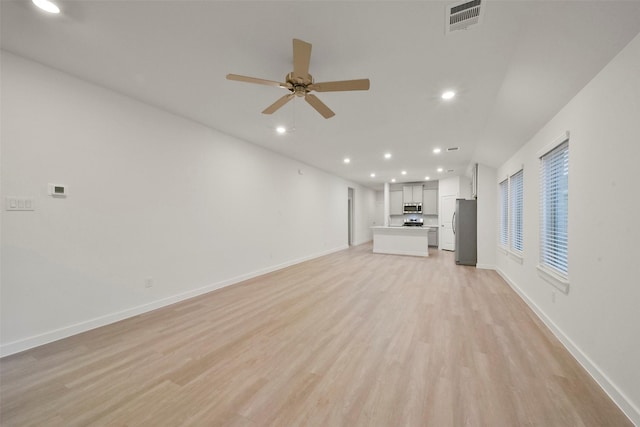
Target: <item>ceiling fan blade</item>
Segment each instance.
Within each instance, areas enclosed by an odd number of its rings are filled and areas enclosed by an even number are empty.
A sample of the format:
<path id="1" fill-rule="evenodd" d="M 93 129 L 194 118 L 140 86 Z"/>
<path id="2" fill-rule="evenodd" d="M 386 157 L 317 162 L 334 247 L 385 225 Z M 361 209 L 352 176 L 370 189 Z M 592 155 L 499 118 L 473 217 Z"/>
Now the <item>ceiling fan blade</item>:
<path id="1" fill-rule="evenodd" d="M 320 92 L 343 91 L 366 90 L 370 89 L 370 83 L 369 79 L 358 79 L 356 80 L 351 80 L 339 81 L 327 82 L 315 83 L 309 86 L 308 89 Z"/>
<path id="2" fill-rule="evenodd" d="M 264 114 L 271 114 L 273 113 L 283 106 L 292 99 L 295 95 L 291 93 L 280 98 L 275 102 L 264 110 L 261 112 Z"/>
<path id="3" fill-rule="evenodd" d="M 289 84 L 280 82 L 262 79 L 251 77 L 233 74 L 229 74 L 225 77 L 229 80 L 232 80 L 251 83 L 287 88 L 289 88 Z"/>
<path id="4" fill-rule="evenodd" d="M 319 98 L 312 94 L 307 94 L 304 99 L 315 109 L 326 119 L 333 117 L 336 114 L 324 104 Z"/>
<path id="5" fill-rule="evenodd" d="M 294 77 L 297 77 L 303 79 L 307 79 L 309 75 L 309 68 L 311 52 L 312 45 L 311 44 L 298 39 L 293 39 L 293 62 L 294 68 L 293 73 Z"/>

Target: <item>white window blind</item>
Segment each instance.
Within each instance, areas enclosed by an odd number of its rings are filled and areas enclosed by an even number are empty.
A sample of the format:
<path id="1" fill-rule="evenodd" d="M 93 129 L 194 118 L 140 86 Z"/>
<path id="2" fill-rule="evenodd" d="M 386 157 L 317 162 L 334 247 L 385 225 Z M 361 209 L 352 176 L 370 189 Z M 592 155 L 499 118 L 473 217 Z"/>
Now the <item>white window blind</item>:
<path id="1" fill-rule="evenodd" d="M 499 186 L 500 202 L 500 234 L 499 236 L 501 246 L 507 247 L 508 243 L 508 181 L 506 178 L 504 181 L 500 182 Z"/>
<path id="2" fill-rule="evenodd" d="M 510 249 L 517 252 L 523 252 L 523 170 L 521 170 L 510 177 L 509 182 L 510 215 L 510 221 L 511 225 L 510 230 Z"/>
<path id="3" fill-rule="evenodd" d="M 569 148 L 568 139 L 540 158 L 541 208 L 540 230 L 541 234 L 540 259 L 541 265 L 554 271 L 564 278 L 568 278 L 568 188 L 569 166 Z"/>

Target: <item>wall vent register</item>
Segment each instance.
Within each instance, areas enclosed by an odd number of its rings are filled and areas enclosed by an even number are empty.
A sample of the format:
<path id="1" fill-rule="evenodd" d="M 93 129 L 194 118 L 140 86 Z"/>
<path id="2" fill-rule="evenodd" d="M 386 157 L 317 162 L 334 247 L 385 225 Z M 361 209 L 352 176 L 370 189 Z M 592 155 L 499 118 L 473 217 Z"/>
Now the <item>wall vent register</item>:
<path id="1" fill-rule="evenodd" d="M 473 0 L 469 1 L 465 1 L 452 4 L 446 7 L 446 13 L 445 32 L 448 33 L 459 30 L 464 30 L 473 25 L 480 23 L 482 16 L 483 9 L 481 0 Z"/>

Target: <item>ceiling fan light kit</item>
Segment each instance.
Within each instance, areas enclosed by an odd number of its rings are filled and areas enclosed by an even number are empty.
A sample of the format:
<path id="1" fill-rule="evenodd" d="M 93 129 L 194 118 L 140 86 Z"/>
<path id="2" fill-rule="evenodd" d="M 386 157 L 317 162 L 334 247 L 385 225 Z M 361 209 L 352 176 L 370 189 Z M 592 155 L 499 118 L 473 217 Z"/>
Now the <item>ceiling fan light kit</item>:
<path id="1" fill-rule="evenodd" d="M 333 117 L 335 113 L 316 96 L 309 92 L 321 92 L 349 91 L 360 90 L 368 90 L 370 86 L 370 79 L 360 79 L 315 83 L 309 72 L 309 68 L 312 44 L 293 38 L 293 71 L 287 74 L 284 83 L 234 74 L 227 74 L 226 79 L 244 82 L 278 87 L 287 89 L 290 93 L 281 97 L 261 112 L 265 114 L 272 114 L 286 104 L 296 96 L 301 97 L 326 119 Z"/>

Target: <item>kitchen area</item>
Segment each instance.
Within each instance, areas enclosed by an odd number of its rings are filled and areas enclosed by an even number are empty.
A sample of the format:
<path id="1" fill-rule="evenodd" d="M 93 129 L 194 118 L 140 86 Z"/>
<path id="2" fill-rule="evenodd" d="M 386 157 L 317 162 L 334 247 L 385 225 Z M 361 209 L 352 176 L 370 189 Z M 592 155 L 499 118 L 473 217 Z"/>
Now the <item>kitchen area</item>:
<path id="1" fill-rule="evenodd" d="M 438 213 L 438 181 L 429 181 L 419 183 L 385 184 L 385 188 L 379 208 L 382 218 L 378 218 L 373 229 L 373 252 L 379 253 L 420 256 L 429 256 L 429 247 L 438 247 L 439 228 Z"/>
<path id="2" fill-rule="evenodd" d="M 445 177 L 437 181 L 409 182 L 400 184 L 385 182 L 383 191 L 378 191 L 376 195 L 376 213 L 372 228 L 373 237 L 373 252 L 377 253 L 429 257 L 429 249 L 452 251 L 455 255 L 455 263 L 459 265 L 475 266 L 477 264 L 478 236 L 477 224 L 478 220 L 477 193 L 477 169 L 473 168 L 472 177 L 458 176 Z"/>

